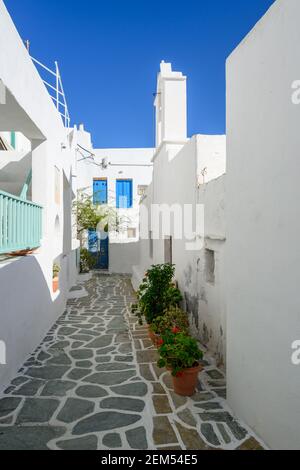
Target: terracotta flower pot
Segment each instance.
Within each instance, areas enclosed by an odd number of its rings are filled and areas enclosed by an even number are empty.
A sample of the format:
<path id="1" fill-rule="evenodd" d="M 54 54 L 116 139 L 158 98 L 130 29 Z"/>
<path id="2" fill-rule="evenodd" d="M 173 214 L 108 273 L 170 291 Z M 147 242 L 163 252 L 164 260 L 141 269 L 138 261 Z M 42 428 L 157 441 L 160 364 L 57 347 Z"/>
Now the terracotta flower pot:
<path id="1" fill-rule="evenodd" d="M 196 387 L 197 383 L 198 375 L 202 370 L 203 366 L 199 364 L 198 366 L 191 368 L 183 370 L 177 377 L 172 376 L 174 388 L 174 392 L 179 395 L 184 396 L 192 396 L 195 392 Z"/>
<path id="2" fill-rule="evenodd" d="M 151 326 L 149 324 L 148 326 L 148 335 L 151 340 L 155 346 L 157 346 L 159 341 L 161 340 L 160 336 L 156 334 L 151 330 Z"/>
<path id="3" fill-rule="evenodd" d="M 54 277 L 53 280 L 53 292 L 56 293 L 59 289 L 59 277 Z"/>
<path id="4" fill-rule="evenodd" d="M 29 250 L 21 250 L 7 254 L 10 256 L 13 257 L 24 257 L 33 253 L 35 251 L 31 249 L 27 249 Z"/>

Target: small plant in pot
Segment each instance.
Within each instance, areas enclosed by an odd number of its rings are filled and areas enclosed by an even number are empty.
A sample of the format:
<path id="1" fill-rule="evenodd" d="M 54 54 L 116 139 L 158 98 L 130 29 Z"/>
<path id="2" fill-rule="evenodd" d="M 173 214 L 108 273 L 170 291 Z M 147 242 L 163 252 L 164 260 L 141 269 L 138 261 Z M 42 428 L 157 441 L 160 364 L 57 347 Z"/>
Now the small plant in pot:
<path id="1" fill-rule="evenodd" d="M 188 335 L 189 327 L 189 323 L 187 313 L 183 310 L 177 306 L 172 306 L 165 311 L 164 315 L 159 317 L 155 318 L 149 328 L 150 333 L 152 341 L 157 345 L 162 337 L 168 330 L 177 332 L 178 333 L 180 332 Z"/>
<path id="2" fill-rule="evenodd" d="M 86 248 L 82 248 L 80 251 L 80 271 L 83 275 L 88 273 L 95 267 L 96 263 L 96 259 Z"/>
<path id="3" fill-rule="evenodd" d="M 56 293 L 58 291 L 59 287 L 59 274 L 61 270 L 60 266 L 58 264 L 54 263 L 53 266 L 53 282 L 52 280 L 53 286 L 53 292 Z"/>
<path id="4" fill-rule="evenodd" d="M 171 306 L 178 305 L 182 298 L 182 296 L 179 290 L 172 282 L 176 266 L 168 264 L 161 265 L 153 265 L 146 273 L 138 292 L 138 308 L 137 313 L 141 325 L 144 317 L 150 326 L 156 317 L 163 316 L 166 310 Z"/>
<path id="5" fill-rule="evenodd" d="M 177 333 L 177 329 L 175 326 L 172 331 L 167 331 L 163 336 L 160 342 L 158 367 L 163 368 L 165 367 L 171 371 L 173 380 L 174 390 L 178 395 L 187 396 L 192 396 L 195 392 L 198 376 L 203 367 L 200 362 L 203 357 L 203 353 L 199 348 L 197 341 L 193 338 L 181 332 Z"/>

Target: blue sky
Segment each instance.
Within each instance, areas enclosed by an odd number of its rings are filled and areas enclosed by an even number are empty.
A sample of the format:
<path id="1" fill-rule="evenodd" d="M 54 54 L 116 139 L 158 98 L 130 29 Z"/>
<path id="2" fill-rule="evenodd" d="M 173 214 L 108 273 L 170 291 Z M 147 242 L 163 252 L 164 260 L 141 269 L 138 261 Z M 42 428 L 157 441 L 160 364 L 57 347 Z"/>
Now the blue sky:
<path id="1" fill-rule="evenodd" d="M 91 131 L 95 147 L 146 147 L 154 145 L 154 126 L 153 97 L 156 87 L 156 77 L 161 59 L 172 62 L 175 70 L 181 71 L 188 76 L 188 136 L 198 133 L 225 133 L 225 62 L 226 58 L 275 0 L 84 0 L 4 0 L 22 38 L 30 39 L 32 55 L 49 66 L 58 59 L 73 123 L 84 122 L 87 129 Z"/>

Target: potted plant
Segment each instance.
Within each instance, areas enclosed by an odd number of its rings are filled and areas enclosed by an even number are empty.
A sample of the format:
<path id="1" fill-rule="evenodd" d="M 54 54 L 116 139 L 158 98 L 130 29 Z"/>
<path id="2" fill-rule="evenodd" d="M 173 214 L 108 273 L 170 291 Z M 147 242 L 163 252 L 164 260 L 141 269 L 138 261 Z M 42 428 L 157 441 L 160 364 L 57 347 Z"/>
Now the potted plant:
<path id="1" fill-rule="evenodd" d="M 177 306 L 171 306 L 165 312 L 163 316 L 157 317 L 153 320 L 152 324 L 149 327 L 149 335 L 153 343 L 157 345 L 159 341 L 162 337 L 168 330 L 173 331 L 177 333 L 181 332 L 187 334 L 189 330 L 189 323 L 187 313 L 183 310 Z"/>
<path id="2" fill-rule="evenodd" d="M 177 306 L 182 299 L 182 296 L 178 288 L 172 282 L 176 266 L 168 264 L 164 264 L 162 265 L 154 265 L 147 271 L 138 292 L 138 308 L 135 310 L 142 325 L 143 321 L 144 316 L 149 326 L 151 325 L 154 319 L 160 316 L 163 316 L 166 310 L 171 306 Z"/>
<path id="3" fill-rule="evenodd" d="M 24 257 L 33 253 L 34 251 L 34 250 L 29 248 L 27 249 L 21 250 L 8 253 L 8 256 L 15 257 Z"/>
<path id="4" fill-rule="evenodd" d="M 203 357 L 203 353 L 199 348 L 197 340 L 181 332 L 177 333 L 177 328 L 173 328 L 173 331 L 167 331 L 160 342 L 158 367 L 163 368 L 165 367 L 171 371 L 173 380 L 174 390 L 178 395 L 187 396 L 192 396 L 195 392 L 199 372 L 201 371 L 203 367 L 200 363 L 200 361 Z"/>
<path id="5" fill-rule="evenodd" d="M 59 287 L 59 274 L 61 270 L 60 266 L 58 264 L 54 263 L 53 266 L 53 282 L 52 280 L 53 288 L 53 292 L 55 293 L 58 291 Z"/>
<path id="6" fill-rule="evenodd" d="M 96 263 L 96 259 L 86 248 L 82 248 L 80 251 L 80 272 L 83 274 L 89 273 L 91 269 L 93 269 L 95 267 Z"/>
<path id="7" fill-rule="evenodd" d="M 167 327 L 164 316 L 158 316 L 160 317 L 156 317 L 150 325 L 148 325 L 148 331 L 149 337 L 153 343 L 154 345 L 158 346 L 159 342 L 161 339 L 161 330 L 165 331 Z M 164 329 L 163 325 L 166 325 Z"/>

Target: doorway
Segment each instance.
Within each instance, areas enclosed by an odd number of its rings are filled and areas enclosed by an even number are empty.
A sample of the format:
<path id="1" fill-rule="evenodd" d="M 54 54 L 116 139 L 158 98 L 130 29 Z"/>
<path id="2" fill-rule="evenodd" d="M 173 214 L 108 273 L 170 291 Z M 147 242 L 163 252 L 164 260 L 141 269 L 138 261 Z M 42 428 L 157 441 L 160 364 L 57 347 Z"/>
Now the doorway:
<path id="1" fill-rule="evenodd" d="M 88 247 L 89 251 L 94 258 L 96 262 L 95 269 L 102 270 L 107 270 L 109 267 L 109 235 L 105 232 L 99 232 L 90 228 L 88 239 Z"/>

